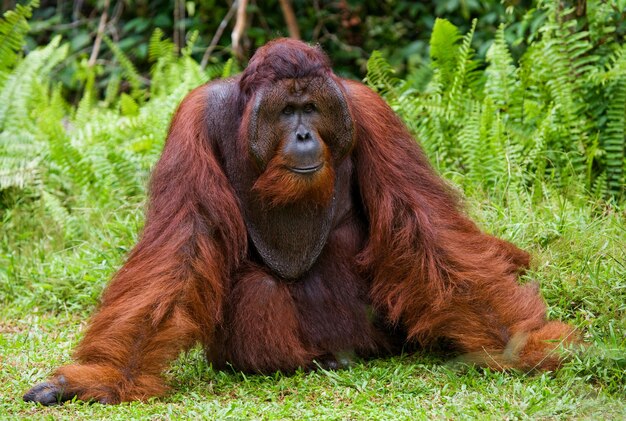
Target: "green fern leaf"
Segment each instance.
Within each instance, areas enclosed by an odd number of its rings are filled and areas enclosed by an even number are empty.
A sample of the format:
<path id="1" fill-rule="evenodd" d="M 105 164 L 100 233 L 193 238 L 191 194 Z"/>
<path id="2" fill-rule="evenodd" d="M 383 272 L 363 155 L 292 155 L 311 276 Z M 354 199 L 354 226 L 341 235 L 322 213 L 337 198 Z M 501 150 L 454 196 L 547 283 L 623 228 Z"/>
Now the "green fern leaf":
<path id="1" fill-rule="evenodd" d="M 14 128 L 18 126 L 26 128 L 32 125 L 33 121 L 30 117 L 30 103 L 37 88 L 40 84 L 40 80 L 48 73 L 50 69 L 67 56 L 68 49 L 67 45 L 59 46 L 61 38 L 56 36 L 48 45 L 31 52 L 25 59 L 21 61 L 7 79 L 7 83 L 0 90 L 0 131 L 6 128 L 8 120 Z"/>
<path id="2" fill-rule="evenodd" d="M 436 18 L 430 41 L 430 55 L 432 66 L 438 77 L 442 85 L 447 86 L 451 83 L 458 61 L 459 47 L 458 43 L 461 37 L 456 26 L 444 19 Z"/>
<path id="3" fill-rule="evenodd" d="M 5 79 L 6 72 L 11 69 L 17 64 L 24 41 L 24 37 L 28 32 L 29 28 L 28 21 L 32 14 L 32 9 L 38 7 L 39 0 L 33 0 L 24 5 L 17 4 L 14 11 L 6 11 L 0 21 L 0 87 Z"/>
<path id="4" fill-rule="evenodd" d="M 625 123 L 626 117 L 626 75 L 623 75 L 612 82 L 607 92 L 608 92 L 609 103 L 606 114 L 607 118 L 606 128 L 601 134 L 601 144 L 605 152 L 606 169 L 607 183 L 609 192 L 615 196 L 619 196 L 623 194 L 626 183 L 624 176 L 624 167 L 626 163 L 626 127 Z"/>
<path id="5" fill-rule="evenodd" d="M 383 58 L 380 52 L 375 50 L 372 53 L 367 63 L 367 74 L 364 80 L 372 89 L 382 94 L 386 94 L 389 96 L 397 96 L 395 89 L 399 82 L 399 80 L 394 77 L 395 71 L 391 65 Z"/>
<path id="6" fill-rule="evenodd" d="M 141 76 L 131 61 L 115 43 L 106 36 L 104 36 L 103 39 L 114 55 L 120 64 L 124 76 L 131 86 L 131 96 L 138 101 L 143 99 L 144 92 L 142 88 L 143 85 Z"/>

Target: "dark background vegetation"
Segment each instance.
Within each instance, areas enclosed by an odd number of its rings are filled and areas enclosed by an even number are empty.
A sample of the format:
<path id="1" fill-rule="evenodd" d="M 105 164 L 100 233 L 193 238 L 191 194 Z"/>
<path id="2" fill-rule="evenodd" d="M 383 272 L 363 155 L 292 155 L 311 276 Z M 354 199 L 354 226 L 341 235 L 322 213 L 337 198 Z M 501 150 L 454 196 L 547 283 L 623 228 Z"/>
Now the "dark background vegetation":
<path id="1" fill-rule="evenodd" d="M 301 38 L 310 42 L 319 43 L 332 58 L 335 69 L 341 75 L 360 79 L 365 75 L 367 58 L 376 49 L 403 75 L 408 74 L 428 58 L 428 42 L 436 17 L 447 19 L 458 27 L 463 34 L 468 31 L 474 18 L 479 18 L 472 43 L 479 57 L 483 57 L 493 41 L 496 29 L 502 24 L 506 25 L 505 36 L 515 58 L 519 58 L 528 43 L 539 37 L 538 29 L 546 18 L 546 10 L 537 10 L 537 0 L 442 0 L 434 1 L 392 0 L 292 0 L 291 4 Z M 113 40 L 141 73 L 146 74 L 150 68 L 148 53 L 149 40 L 155 28 L 160 28 L 180 49 L 184 47 L 186 35 L 198 31 L 192 54 L 199 62 L 212 41 L 216 44 L 209 59 L 209 63 L 220 63 L 232 56 L 231 32 L 237 16 L 228 16 L 233 2 L 228 0 L 187 1 L 181 0 L 140 0 L 102 1 L 84 0 L 62 1 L 42 1 L 34 11 L 26 50 L 46 43 L 58 33 L 70 43 L 69 64 L 58 70 L 58 77 L 69 91 L 81 90 L 80 59 L 91 56 L 102 13 L 107 12 L 105 34 Z M 252 0 L 248 4 L 239 60 L 242 65 L 258 46 L 273 38 L 290 35 L 278 0 Z M 102 68 L 98 83 L 104 87 L 109 75 L 119 71 L 110 48 L 102 44 L 97 61 Z M 564 10 L 573 6 L 570 17 L 578 19 L 580 28 L 587 26 L 585 0 L 567 0 L 560 7 Z M 625 14 L 617 2 L 606 24 L 618 28 L 611 36 L 622 36 L 626 30 Z M 4 0 L 2 6 L 5 11 L 13 7 L 17 1 Z M 227 23 L 222 35 L 213 40 L 221 22 Z"/>
<path id="2" fill-rule="evenodd" d="M 535 13 L 535 2 L 528 0 L 501 1 L 497 0 L 388 1 L 370 0 L 361 1 L 333 0 L 295 0 L 291 2 L 301 37 L 310 42 L 320 43 L 333 59 L 335 65 L 342 73 L 362 77 L 370 51 L 381 50 L 394 65 L 410 67 L 415 55 L 426 57 L 428 41 L 436 17 L 448 19 L 464 32 L 468 30 L 472 19 L 480 17 L 474 41 L 481 55 L 486 51 L 498 26 L 502 23 L 507 23 L 507 41 L 515 43 L 518 50 L 544 17 L 542 13 Z M 47 43 L 53 35 L 60 34 L 70 41 L 72 55 L 90 55 L 101 15 L 106 10 L 108 15 L 106 32 L 132 60 L 139 69 L 148 70 L 148 42 L 156 26 L 176 42 L 179 48 L 184 47 L 184 36 L 192 31 L 199 31 L 193 55 L 199 59 L 234 2 L 226 0 L 193 1 L 173 0 L 76 1 L 42 1 L 33 14 L 29 43 L 30 48 Z M 278 0 L 259 1 L 253 0 L 248 3 L 246 26 L 243 42 L 245 58 L 256 48 L 274 37 L 290 35 Z M 235 16 L 227 20 L 227 29 L 220 38 L 211 60 L 225 60 L 231 56 L 231 32 Z M 15 1 L 3 0 L 3 12 L 14 7 Z M 105 48 L 101 60 L 104 65 L 113 57 Z M 577 1 L 576 8 L 584 8 L 584 1 Z"/>

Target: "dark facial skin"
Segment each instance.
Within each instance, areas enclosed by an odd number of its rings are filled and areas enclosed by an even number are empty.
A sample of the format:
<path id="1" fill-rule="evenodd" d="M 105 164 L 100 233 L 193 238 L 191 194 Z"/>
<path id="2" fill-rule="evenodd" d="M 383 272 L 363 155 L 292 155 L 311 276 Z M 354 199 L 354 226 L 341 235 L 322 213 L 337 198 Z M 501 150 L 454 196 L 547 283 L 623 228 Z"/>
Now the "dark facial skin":
<path id="1" fill-rule="evenodd" d="M 282 147 L 282 152 L 289 169 L 294 172 L 300 174 L 311 174 L 321 169 L 324 164 L 323 150 L 320 137 L 315 129 L 319 116 L 316 105 L 308 99 L 308 94 L 301 97 L 296 97 L 289 100 L 281 112 L 281 125 L 286 128 L 288 134 Z"/>
<path id="2" fill-rule="evenodd" d="M 313 174 L 324 167 L 324 149 L 328 149 L 334 160 L 338 162 L 347 154 L 353 144 L 353 122 L 342 92 L 333 80 L 319 78 L 310 79 L 290 79 L 280 81 L 259 91 L 255 100 L 251 105 L 251 115 L 248 134 L 250 156 L 262 173 L 277 151 L 292 172 L 302 174 Z"/>

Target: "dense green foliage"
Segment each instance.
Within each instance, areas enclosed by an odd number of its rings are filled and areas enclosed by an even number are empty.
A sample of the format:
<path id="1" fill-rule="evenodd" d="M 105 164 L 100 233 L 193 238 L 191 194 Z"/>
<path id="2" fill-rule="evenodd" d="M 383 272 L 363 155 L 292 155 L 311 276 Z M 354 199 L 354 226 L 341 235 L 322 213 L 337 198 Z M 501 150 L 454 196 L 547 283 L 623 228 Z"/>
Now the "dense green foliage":
<path id="1" fill-rule="evenodd" d="M 499 27 L 483 56 L 475 50 L 478 20 L 463 29 L 444 19 L 434 21 L 428 58 L 418 60 L 403 79 L 396 78 L 388 53 L 374 52 L 368 62 L 367 83 L 382 94 L 420 140 L 437 168 L 468 195 L 468 210 L 488 230 L 529 250 L 536 256 L 535 267 L 527 278 L 539 281 L 552 317 L 577 324 L 593 347 L 575 357 L 554 377 L 455 371 L 424 355 L 361 363 L 354 370 L 325 373 L 249 377 L 210 370 L 196 352 L 184 357 L 172 369 L 174 386 L 181 392 L 163 403 L 107 408 L 68 405 L 50 416 L 148 417 L 214 413 L 222 417 L 309 417 L 366 418 L 487 416 L 494 418 L 595 416 L 602 419 L 626 413 L 623 397 L 626 392 L 626 219 L 624 212 L 625 165 L 626 49 L 619 26 L 604 25 L 614 13 L 611 2 L 590 2 L 583 17 L 547 2 L 537 13 L 543 16 L 525 49 L 516 52 L 507 39 L 507 27 Z M 121 44 L 103 39 L 119 67 L 105 75 L 100 67 L 81 62 L 73 70 L 82 87 L 78 101 L 68 101 L 64 84 L 56 77 L 75 47 L 59 36 L 23 55 L 31 8 L 28 4 L 6 14 L 0 24 L 0 334 L 0 411 L 30 417 L 28 406 L 12 401 L 32 383 L 43 379 L 56 364 L 66 361 L 81 319 L 92 310 L 105 283 L 133 245 L 142 226 L 146 183 L 150 169 L 159 155 L 173 111 L 187 91 L 212 78 L 231 75 L 238 67 L 233 60 L 201 70 L 193 51 L 198 36 L 191 36 L 180 53 L 159 29 L 152 33 L 146 52 L 150 67 L 147 79 Z"/>
<path id="2" fill-rule="evenodd" d="M 536 0 L 477 0 L 465 1 L 453 0 L 423 1 L 401 0 L 346 0 L 291 0 L 302 38 L 319 43 L 332 55 L 336 69 L 342 74 L 357 76 L 362 74 L 370 51 L 381 50 L 397 68 L 409 71 L 427 54 L 428 38 L 433 28 L 435 16 L 449 19 L 464 31 L 468 30 L 472 18 L 481 17 L 476 29 L 475 44 L 483 57 L 493 37 L 493 32 L 502 23 L 507 24 L 506 34 L 508 42 L 515 42 L 516 54 L 524 49 L 526 39 L 546 16 L 535 8 Z M 119 49 L 129 56 L 143 74 L 150 68 L 148 45 L 153 29 L 156 25 L 170 37 L 178 31 L 200 34 L 191 54 L 199 60 L 223 20 L 228 14 L 231 2 L 224 0 L 184 1 L 155 0 L 110 1 L 108 9 L 109 21 L 106 33 L 118 40 Z M 80 87 L 80 79 L 74 76 L 82 58 L 90 53 L 101 15 L 107 2 L 95 0 L 71 1 L 43 1 L 34 14 L 36 22 L 27 40 L 30 47 L 46 43 L 54 36 L 60 34 L 68 40 L 70 51 L 68 65 L 63 67 L 57 76 L 68 89 L 74 90 Z M 284 17 L 278 0 L 250 1 L 247 10 L 248 22 L 245 34 L 246 56 L 271 38 L 288 35 Z M 212 62 L 225 61 L 230 55 L 230 35 L 235 19 L 231 17 L 212 54 Z M 114 56 L 111 50 L 104 46 L 99 63 L 104 64 L 102 79 L 117 75 L 120 69 L 113 63 Z M 180 2 L 185 6 L 179 17 L 175 11 Z"/>
<path id="3" fill-rule="evenodd" d="M 578 21 L 564 18 L 574 12 L 551 4 L 546 6 L 549 13 L 536 41 L 532 43 L 516 65 L 505 41 L 504 28 L 500 27 L 486 57 L 486 67 L 471 48 L 475 24 L 469 32 L 462 36 L 454 25 L 444 20 L 436 21 L 430 44 L 431 65 L 420 69 L 404 81 L 391 78 L 393 71 L 377 53 L 370 59 L 368 82 L 386 93 L 386 98 L 411 126 L 442 170 L 456 172 L 472 182 L 486 187 L 506 185 L 508 189 L 531 188 L 539 199 L 544 180 L 562 188 L 563 193 L 576 189 L 588 190 L 593 197 L 621 199 L 625 192 L 626 135 L 624 123 L 626 108 L 626 44 L 620 44 L 617 37 L 612 43 L 595 44 L 600 35 L 614 34 L 615 28 L 605 27 L 590 18 L 603 18 L 600 10 L 589 16 L 589 29 L 577 30 Z"/>
<path id="4" fill-rule="evenodd" d="M 518 58 L 539 34 L 539 29 L 550 13 L 538 4 L 542 0 L 448 0 L 426 1 L 400 0 L 290 0 L 303 39 L 318 43 L 331 55 L 336 70 L 340 75 L 361 78 L 371 51 L 379 50 L 403 77 L 418 68 L 427 56 L 429 39 L 437 16 L 450 20 L 464 33 L 470 30 L 472 19 L 478 18 L 472 43 L 479 58 L 484 58 L 494 39 L 493 34 L 500 25 L 505 24 L 504 35 L 514 58 Z M 32 28 L 26 39 L 27 51 L 46 44 L 59 34 L 67 41 L 69 51 L 61 66 L 57 66 L 50 75 L 52 80 L 62 84 L 64 95 L 75 102 L 80 98 L 85 82 L 83 70 L 88 57 L 93 53 L 102 13 L 108 12 L 104 32 L 132 62 L 147 82 L 151 66 L 149 44 L 155 26 L 176 41 L 176 48 L 183 49 L 186 37 L 196 37 L 190 55 L 199 61 L 208 46 L 212 44 L 209 62 L 215 64 L 225 61 L 231 54 L 231 33 L 235 22 L 229 0 L 175 1 L 119 0 L 114 1 L 92 0 L 42 0 L 40 7 L 34 10 Z M 590 28 L 598 37 L 593 41 L 599 45 L 610 43 L 611 37 L 623 37 L 626 32 L 626 17 L 624 0 L 614 0 L 610 2 L 570 0 L 562 0 L 559 7 L 572 10 L 565 18 L 576 19 L 578 28 L 587 28 L 592 20 L 596 26 Z M 246 29 L 243 33 L 243 63 L 256 48 L 274 37 L 289 35 L 278 0 L 252 1 L 247 6 Z M 110 79 L 118 80 L 123 72 L 118 54 L 107 44 L 102 43 L 96 61 L 98 72 L 95 88 L 104 92 Z M 5 7 L 26 0 L 4 0 Z M 606 34 L 601 33 L 604 27 L 612 29 Z M 224 29 L 220 36 L 219 27 Z"/>

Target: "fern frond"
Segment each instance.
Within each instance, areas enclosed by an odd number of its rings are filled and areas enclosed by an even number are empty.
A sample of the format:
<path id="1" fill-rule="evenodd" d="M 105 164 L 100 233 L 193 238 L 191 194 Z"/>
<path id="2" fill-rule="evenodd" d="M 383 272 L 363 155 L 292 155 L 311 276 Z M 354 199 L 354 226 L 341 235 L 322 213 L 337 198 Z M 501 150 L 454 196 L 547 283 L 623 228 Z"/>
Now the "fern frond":
<path id="1" fill-rule="evenodd" d="M 181 52 L 181 56 L 186 58 L 190 58 L 193 51 L 193 48 L 199 36 L 199 34 L 198 30 L 194 30 L 188 35 L 185 47 L 183 48 Z"/>
<path id="2" fill-rule="evenodd" d="M 131 96 L 124 93 L 122 93 L 119 103 L 120 105 L 120 111 L 122 116 L 134 116 L 138 114 L 139 108 L 138 104 L 134 100 Z"/>
<path id="3" fill-rule="evenodd" d="M 174 57 L 175 52 L 175 48 L 174 43 L 167 38 L 163 39 L 164 35 L 163 31 L 159 28 L 155 29 L 150 38 L 148 48 L 148 58 L 150 62 L 156 62 L 160 59 L 164 58 L 171 61 Z"/>
<path id="4" fill-rule="evenodd" d="M 2 86 L 6 77 L 6 72 L 14 67 L 21 55 L 20 53 L 24 43 L 24 36 L 28 33 L 29 27 L 28 20 L 32 14 L 32 9 L 38 7 L 40 1 L 36 0 L 32 0 L 25 5 L 17 4 L 14 11 L 10 10 L 6 12 L 0 20 L 0 86 Z"/>
<path id="5" fill-rule="evenodd" d="M 590 111 L 591 86 L 590 82 L 600 56 L 594 54 L 589 32 L 577 29 L 577 20 L 568 18 L 573 10 L 563 10 L 550 3 L 548 7 L 548 20 L 543 26 L 541 40 L 528 50 L 521 62 L 524 85 L 533 87 L 529 93 L 535 92 L 537 101 L 545 106 L 554 103 L 558 114 L 548 150 L 554 152 L 552 167 L 561 173 L 561 180 L 573 177 L 582 179 L 587 173 L 587 158 L 592 141 L 590 134 L 596 127 L 596 120 L 584 118 Z"/>
<path id="6" fill-rule="evenodd" d="M 225 63 L 221 73 L 221 77 L 224 78 L 228 78 L 232 76 L 237 73 L 237 65 L 234 59 L 231 57 Z"/>
<path id="7" fill-rule="evenodd" d="M 141 76 L 131 61 L 118 46 L 108 37 L 104 35 L 103 39 L 119 63 L 124 76 L 131 86 L 131 96 L 139 101 L 143 98 L 143 94 Z"/>
<path id="8" fill-rule="evenodd" d="M 67 208 L 63 204 L 61 200 L 54 194 L 46 190 L 42 190 L 42 199 L 45 210 L 47 216 L 52 218 L 52 220 L 57 226 L 61 227 L 65 227 L 66 223 L 70 218 L 70 215 Z"/>
<path id="9" fill-rule="evenodd" d="M 437 18 L 435 22 L 430 40 L 430 56 L 433 69 L 440 84 L 444 86 L 449 86 L 454 76 L 458 61 L 459 46 L 458 43 L 461 37 L 456 26 L 444 19 Z"/>
<path id="10" fill-rule="evenodd" d="M 76 108 L 75 117 L 74 121 L 80 125 L 84 124 L 90 120 L 93 113 L 92 109 L 97 103 L 96 78 L 98 66 L 90 66 L 86 58 L 85 57 L 80 63 L 80 77 L 84 82 L 84 87 L 82 96 Z"/>
<path id="11" fill-rule="evenodd" d="M 40 171 L 41 154 L 42 150 L 41 146 L 32 135 L 23 132 L 19 133 L 5 132 L 0 133 L 0 190 L 13 187 L 21 189 L 39 184 L 41 176 Z"/>
<path id="12" fill-rule="evenodd" d="M 468 108 L 464 124 L 457 137 L 457 147 L 463 159 L 462 165 L 465 172 L 470 175 L 473 179 L 480 179 L 484 176 L 483 172 L 484 168 L 482 161 L 483 151 L 481 133 L 481 118 L 482 112 L 480 103 L 473 102 Z"/>
<path id="13" fill-rule="evenodd" d="M 119 71 L 112 72 L 106 87 L 104 100 L 104 104 L 107 106 L 110 104 L 114 103 L 119 91 L 121 83 L 121 76 Z"/>
<path id="14" fill-rule="evenodd" d="M 0 91 L 0 131 L 6 128 L 9 120 L 14 128 L 19 127 L 26 128 L 31 125 L 33 121 L 30 117 L 31 110 L 29 106 L 40 79 L 55 65 L 67 56 L 68 49 L 67 45 L 59 46 L 61 38 L 56 36 L 47 46 L 33 51 L 23 60 L 17 66 L 10 74 L 5 85 Z"/>
<path id="15" fill-rule="evenodd" d="M 605 87 L 604 100 L 606 104 L 606 123 L 600 134 L 600 145 L 605 152 L 606 175 L 608 192 L 616 196 L 623 195 L 626 188 L 626 178 L 625 174 L 626 158 L 626 45 L 622 45 L 614 54 L 609 61 L 606 71 L 597 75 L 598 83 Z"/>
<path id="16" fill-rule="evenodd" d="M 466 88 L 474 82 L 476 78 L 474 72 L 477 66 L 473 59 L 474 52 L 471 46 L 471 43 L 477 22 L 474 18 L 469 32 L 462 37 L 462 42 L 458 50 L 458 57 L 452 75 L 452 79 L 448 90 L 449 100 L 452 109 L 459 109 L 456 105 L 461 103 L 465 93 Z"/>
<path id="17" fill-rule="evenodd" d="M 374 90 L 384 95 L 394 93 L 395 89 L 399 82 L 399 80 L 394 76 L 395 70 L 382 55 L 379 51 L 374 50 L 367 62 L 367 73 L 364 82 Z"/>
<path id="18" fill-rule="evenodd" d="M 626 75 L 622 75 L 613 81 L 607 91 L 607 97 L 609 102 L 606 114 L 607 120 L 606 127 L 601 133 L 601 144 L 605 152 L 606 172 L 608 189 L 610 193 L 616 196 L 622 195 L 626 186 L 626 181 L 624 175 L 624 168 L 626 164 L 626 127 L 625 123 L 626 115 Z"/>
<path id="19" fill-rule="evenodd" d="M 501 25 L 496 33 L 494 42 L 489 49 L 486 56 L 488 65 L 485 71 L 485 94 L 490 97 L 501 111 L 509 111 L 517 78 L 516 72 L 516 68 L 513 63 L 513 59 L 510 53 L 504 37 L 504 25 Z"/>

